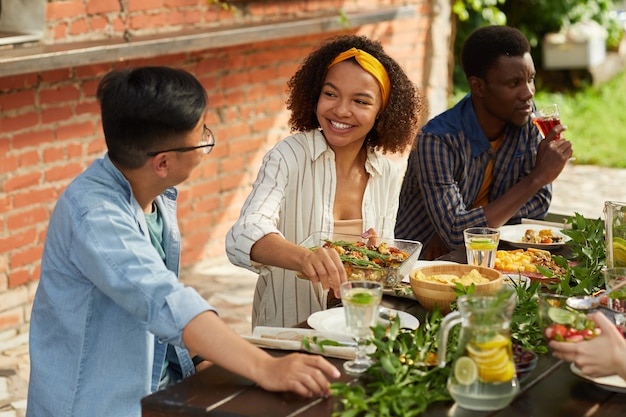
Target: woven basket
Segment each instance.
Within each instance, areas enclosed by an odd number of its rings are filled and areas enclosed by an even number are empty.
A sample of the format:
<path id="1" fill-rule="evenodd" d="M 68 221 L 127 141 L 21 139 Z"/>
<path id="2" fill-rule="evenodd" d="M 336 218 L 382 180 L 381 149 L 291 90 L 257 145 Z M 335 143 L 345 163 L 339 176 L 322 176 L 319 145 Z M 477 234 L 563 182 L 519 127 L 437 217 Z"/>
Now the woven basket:
<path id="1" fill-rule="evenodd" d="M 501 272 L 494 269 L 463 264 L 442 264 L 440 265 L 428 266 L 415 269 L 410 273 L 410 284 L 415 297 L 424 308 L 430 311 L 437 305 L 439 310 L 444 314 L 450 312 L 450 304 L 455 301 L 457 297 L 451 285 L 436 282 L 419 280 L 415 278 L 415 274 L 420 271 L 427 276 L 443 274 L 447 274 L 456 275 L 460 277 L 468 273 L 473 269 L 477 269 L 482 275 L 491 281 L 474 285 L 476 288 L 473 294 L 493 294 L 501 289 L 503 281 Z"/>

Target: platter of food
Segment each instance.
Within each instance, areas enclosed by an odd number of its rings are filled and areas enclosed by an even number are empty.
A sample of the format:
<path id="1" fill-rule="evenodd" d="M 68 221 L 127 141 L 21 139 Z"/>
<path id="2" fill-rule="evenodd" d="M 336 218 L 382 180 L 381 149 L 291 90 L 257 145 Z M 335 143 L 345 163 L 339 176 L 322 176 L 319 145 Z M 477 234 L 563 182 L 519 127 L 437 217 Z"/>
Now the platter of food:
<path id="1" fill-rule="evenodd" d="M 519 249 L 510 250 L 497 250 L 494 268 L 512 279 L 517 279 L 520 277 L 526 277 L 532 280 L 538 280 L 544 283 L 550 283 L 559 279 L 556 277 L 546 277 L 540 272 L 539 267 L 545 268 L 551 271 L 553 275 L 565 275 L 566 269 L 556 263 L 553 258 L 551 253 L 547 250 L 531 248 L 525 249 Z"/>
<path id="2" fill-rule="evenodd" d="M 334 249 L 339 255 L 344 265 L 349 280 L 365 280 L 381 282 L 385 288 L 390 289 L 397 287 L 404 277 L 408 275 L 418 258 L 423 245 L 419 242 L 397 239 L 387 239 L 383 238 L 367 239 L 354 235 L 335 234 L 330 237 L 316 231 L 299 245 L 315 250 L 321 247 Z M 307 278 L 299 274 L 298 278 Z"/>
<path id="3" fill-rule="evenodd" d="M 561 228 L 543 225 L 521 224 L 515 225 L 506 225 L 499 228 L 500 232 L 500 240 L 507 243 L 516 248 L 535 248 L 549 250 L 557 249 L 563 246 L 570 238 L 561 232 Z"/>

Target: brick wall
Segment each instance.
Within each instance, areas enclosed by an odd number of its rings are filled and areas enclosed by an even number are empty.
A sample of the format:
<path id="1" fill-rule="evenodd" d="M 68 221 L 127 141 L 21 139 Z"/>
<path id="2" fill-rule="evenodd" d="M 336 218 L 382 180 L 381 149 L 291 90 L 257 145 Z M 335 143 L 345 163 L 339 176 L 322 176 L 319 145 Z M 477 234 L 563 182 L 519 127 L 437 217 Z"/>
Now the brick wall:
<path id="1" fill-rule="evenodd" d="M 126 62 L 116 62 L 0 77 L 0 332 L 21 328 L 28 322 L 30 307 L 40 272 L 40 258 L 43 248 L 48 219 L 56 200 L 69 181 L 105 152 L 98 107 L 94 94 L 100 78 L 113 68 L 151 64 L 185 68 L 195 74 L 208 90 L 212 129 L 217 137 L 217 146 L 187 182 L 180 186 L 179 214 L 183 243 L 182 267 L 189 267 L 202 259 L 224 256 L 224 235 L 238 215 L 241 203 L 249 191 L 263 156 L 270 146 L 287 134 L 285 103 L 286 81 L 295 71 L 301 59 L 331 33 L 314 36 L 298 37 L 226 48 L 159 56 Z M 180 30 L 188 26 L 225 25 L 237 21 L 283 18 L 344 6 L 347 11 L 377 4 L 400 3 L 393 0 L 299 1 L 261 1 L 257 3 L 235 2 L 241 10 L 235 15 L 207 7 L 206 0 L 49 0 L 47 4 L 47 31 L 44 43 L 61 43 Z M 417 83 L 421 86 L 428 57 L 426 43 L 429 27 L 430 0 L 403 2 L 415 5 L 417 17 L 353 28 L 345 31 L 368 35 L 381 40 L 389 53 L 398 60 Z"/>

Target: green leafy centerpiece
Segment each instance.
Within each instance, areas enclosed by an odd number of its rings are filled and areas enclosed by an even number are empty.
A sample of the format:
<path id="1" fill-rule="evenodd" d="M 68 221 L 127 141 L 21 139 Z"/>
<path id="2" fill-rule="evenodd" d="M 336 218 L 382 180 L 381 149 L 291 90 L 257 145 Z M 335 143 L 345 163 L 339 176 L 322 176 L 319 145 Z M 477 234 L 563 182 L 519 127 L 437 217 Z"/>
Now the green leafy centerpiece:
<path id="1" fill-rule="evenodd" d="M 415 331 L 402 330 L 397 318 L 388 326 L 378 325 L 373 328 L 376 351 L 370 355 L 375 364 L 357 381 L 350 384 L 336 383 L 332 385 L 333 393 L 340 399 L 341 407 L 334 415 L 344 417 L 373 416 L 418 416 L 432 403 L 452 400 L 445 385 L 451 371 L 449 367 L 442 368 L 436 367 L 438 350 L 437 337 L 443 316 L 436 308 L 427 315 L 425 322 Z M 600 219 L 590 221 L 577 213 L 567 221 L 572 227 L 562 231 L 572 239 L 567 244 L 572 255 L 570 259 L 555 255 L 554 259 L 566 272 L 559 277 L 547 268 L 539 269 L 546 277 L 558 278 L 543 288 L 541 282 L 533 281 L 528 287 L 514 284 L 517 300 L 511 321 L 511 336 L 515 344 L 521 349 L 544 355 L 548 350 L 538 317 L 538 294 L 543 291 L 566 295 L 588 295 L 604 288 L 604 280 L 601 271 L 605 264 L 604 224 Z M 459 295 L 472 292 L 474 287 L 455 287 Z M 448 343 L 453 343 L 458 334 L 450 334 Z M 452 363 L 451 357 L 445 361 Z"/>

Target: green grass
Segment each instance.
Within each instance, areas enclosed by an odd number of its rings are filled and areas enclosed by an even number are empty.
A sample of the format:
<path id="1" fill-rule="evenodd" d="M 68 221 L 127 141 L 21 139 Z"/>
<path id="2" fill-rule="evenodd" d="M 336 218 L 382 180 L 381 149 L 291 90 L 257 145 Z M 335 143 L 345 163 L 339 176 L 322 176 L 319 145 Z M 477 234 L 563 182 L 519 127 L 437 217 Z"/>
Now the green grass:
<path id="1" fill-rule="evenodd" d="M 626 168 L 626 72 L 622 72 L 607 82 L 597 87 L 587 87 L 574 93 L 561 93 L 537 92 L 535 98 L 538 108 L 545 104 L 558 103 L 560 112 L 562 124 L 566 125 L 568 129 L 563 136 L 572 142 L 577 164 L 586 164 L 620 168 Z"/>
<path id="2" fill-rule="evenodd" d="M 559 107 L 562 123 L 569 129 L 562 135 L 573 143 L 575 163 L 582 165 L 594 165 L 618 168 L 626 168 L 626 71 L 617 75 L 607 82 L 595 87 L 589 86 L 575 92 L 561 93 L 555 93 L 544 91 L 536 91 L 535 100 L 538 107 L 556 102 Z M 455 92 L 453 103 L 461 99 L 466 92 Z"/>

